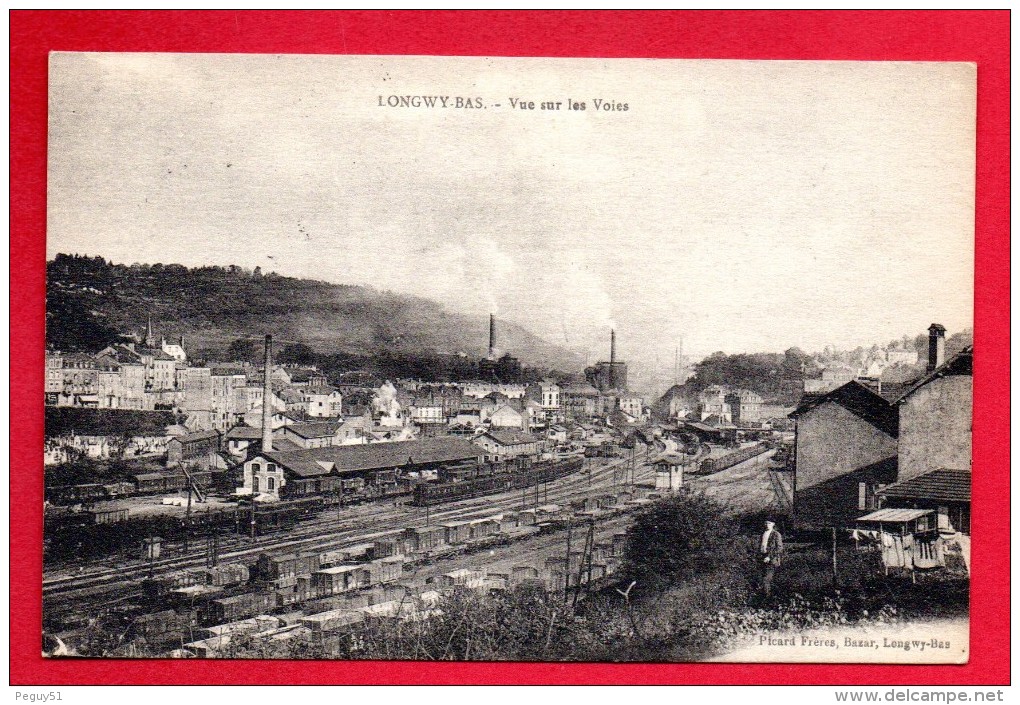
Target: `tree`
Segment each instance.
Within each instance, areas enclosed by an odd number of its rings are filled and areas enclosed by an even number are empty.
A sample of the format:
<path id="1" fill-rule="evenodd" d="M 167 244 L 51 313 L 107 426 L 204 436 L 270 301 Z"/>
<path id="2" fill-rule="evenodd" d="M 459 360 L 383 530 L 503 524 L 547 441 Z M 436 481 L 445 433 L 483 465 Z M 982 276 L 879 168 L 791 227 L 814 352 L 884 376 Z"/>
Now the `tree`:
<path id="1" fill-rule="evenodd" d="M 313 365 L 316 361 L 316 353 L 311 347 L 303 343 L 286 344 L 276 359 L 282 364 L 305 365 Z"/>
<path id="2" fill-rule="evenodd" d="M 676 495 L 654 503 L 637 515 L 627 534 L 625 549 L 626 570 L 643 591 L 686 580 L 713 569 L 719 565 L 726 553 L 724 549 L 736 533 L 736 525 L 726 514 L 723 506 L 701 493 L 695 493 L 686 488 Z"/>
<path id="3" fill-rule="evenodd" d="M 228 348 L 227 355 L 231 360 L 242 361 L 246 361 L 254 363 L 258 361 L 258 350 L 255 341 L 251 339 L 237 339 L 232 342 Z"/>

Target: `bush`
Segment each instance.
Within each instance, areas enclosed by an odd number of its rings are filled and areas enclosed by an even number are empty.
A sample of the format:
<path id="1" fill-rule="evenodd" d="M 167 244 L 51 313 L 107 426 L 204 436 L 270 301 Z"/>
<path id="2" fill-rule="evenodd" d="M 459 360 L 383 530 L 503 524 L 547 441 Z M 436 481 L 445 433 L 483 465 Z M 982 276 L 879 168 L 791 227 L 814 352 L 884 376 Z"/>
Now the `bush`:
<path id="1" fill-rule="evenodd" d="M 660 589 L 669 584 L 676 584 L 709 572 L 732 559 L 737 526 L 720 504 L 701 493 L 695 493 L 686 489 L 673 496 L 654 503 L 637 515 L 627 534 L 625 550 L 625 573 L 629 579 L 637 581 L 639 590 L 643 593 Z"/>

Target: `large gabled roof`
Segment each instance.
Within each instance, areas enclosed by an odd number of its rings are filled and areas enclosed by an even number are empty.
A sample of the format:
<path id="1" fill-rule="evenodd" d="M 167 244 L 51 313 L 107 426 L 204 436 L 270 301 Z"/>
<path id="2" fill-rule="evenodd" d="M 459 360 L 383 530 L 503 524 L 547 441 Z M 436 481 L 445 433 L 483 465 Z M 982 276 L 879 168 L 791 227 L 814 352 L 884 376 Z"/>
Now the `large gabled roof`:
<path id="1" fill-rule="evenodd" d="M 901 403 L 920 388 L 937 379 L 947 376 L 972 376 L 973 346 L 968 346 L 948 361 L 914 383 L 897 399 L 895 403 Z"/>
<path id="2" fill-rule="evenodd" d="M 262 429 L 240 424 L 229 429 L 226 433 L 227 440 L 256 440 L 262 438 Z"/>
<path id="3" fill-rule="evenodd" d="M 307 439 L 329 437 L 335 435 L 340 424 L 335 422 L 303 422 L 299 423 L 288 424 L 283 427 L 298 436 Z"/>
<path id="4" fill-rule="evenodd" d="M 481 435 L 489 436 L 504 446 L 534 443 L 538 442 L 538 439 L 530 434 L 514 429 L 496 429 L 485 432 Z"/>
<path id="5" fill-rule="evenodd" d="M 888 435 L 898 438 L 898 411 L 889 401 L 872 389 L 857 380 L 853 380 L 824 394 L 804 395 L 800 404 L 788 417 L 795 419 L 826 403 L 834 403 L 844 408 Z"/>
<path id="6" fill-rule="evenodd" d="M 395 468 L 409 465 L 424 465 L 479 458 L 485 451 L 463 438 L 444 436 L 407 441 L 388 442 L 284 451 L 259 452 L 259 454 L 303 477 L 328 474 L 332 471 L 349 472 Z"/>

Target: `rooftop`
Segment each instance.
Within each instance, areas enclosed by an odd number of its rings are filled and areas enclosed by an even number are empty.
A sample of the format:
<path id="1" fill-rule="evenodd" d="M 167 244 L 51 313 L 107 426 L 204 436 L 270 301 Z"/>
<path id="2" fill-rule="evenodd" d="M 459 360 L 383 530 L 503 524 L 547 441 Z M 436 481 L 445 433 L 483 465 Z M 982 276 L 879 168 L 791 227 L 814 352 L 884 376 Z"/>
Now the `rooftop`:
<path id="1" fill-rule="evenodd" d="M 237 425 L 227 431 L 226 436 L 227 440 L 256 440 L 262 438 L 262 432 L 260 428 L 243 425 Z"/>
<path id="2" fill-rule="evenodd" d="M 857 519 L 858 522 L 880 522 L 899 523 L 912 521 L 924 515 L 932 513 L 933 510 L 927 509 L 884 508 L 871 513 Z"/>
<path id="3" fill-rule="evenodd" d="M 498 430 L 490 430 L 483 434 L 492 438 L 502 445 L 514 445 L 530 443 L 534 443 L 539 440 L 530 434 L 513 429 L 500 429 Z"/>
<path id="4" fill-rule="evenodd" d="M 972 376 L 973 358 L 973 346 L 969 346 L 927 375 L 916 382 L 895 401 L 899 404 L 920 388 L 939 378 L 947 376 Z"/>
<path id="5" fill-rule="evenodd" d="M 328 422 L 305 422 L 289 424 L 283 427 L 292 433 L 306 439 L 331 437 L 336 433 L 339 424 Z"/>
<path id="6" fill-rule="evenodd" d="M 911 479 L 890 485 L 878 492 L 888 498 L 915 499 L 948 502 L 971 502 L 971 472 L 961 470 L 939 469 Z"/>
<path id="7" fill-rule="evenodd" d="M 219 439 L 220 433 L 215 430 L 205 430 L 203 431 L 196 431 L 179 436 L 174 439 L 184 443 L 204 440 Z"/>
<path id="8" fill-rule="evenodd" d="M 827 393 L 815 395 L 804 395 L 800 404 L 789 416 L 795 419 L 821 405 L 828 402 L 837 404 L 889 435 L 898 438 L 898 412 L 888 400 L 868 386 L 855 379 Z"/>
<path id="9" fill-rule="evenodd" d="M 401 467 L 409 465 L 425 465 L 477 458 L 483 453 L 477 446 L 462 438 L 444 436 L 408 441 L 387 442 L 286 451 L 273 451 L 260 454 L 303 477 L 310 477 L 338 472 L 351 472 Z"/>

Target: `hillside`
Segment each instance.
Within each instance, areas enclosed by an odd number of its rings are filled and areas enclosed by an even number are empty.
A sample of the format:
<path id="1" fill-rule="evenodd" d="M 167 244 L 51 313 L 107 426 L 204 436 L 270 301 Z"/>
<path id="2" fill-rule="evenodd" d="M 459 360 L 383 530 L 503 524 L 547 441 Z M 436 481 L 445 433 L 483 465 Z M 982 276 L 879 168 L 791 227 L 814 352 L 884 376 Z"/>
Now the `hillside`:
<path id="1" fill-rule="evenodd" d="M 488 321 L 486 317 L 470 318 L 449 311 L 438 303 L 422 298 L 379 291 L 366 287 L 334 284 L 249 271 L 236 267 L 205 267 L 192 269 L 179 265 L 116 265 L 97 257 L 58 255 L 47 264 L 47 345 L 58 350 L 97 351 L 120 333 L 141 332 L 149 315 L 158 334 L 174 339 L 183 334 L 188 350 L 226 350 L 232 340 L 271 332 L 280 343 L 305 343 L 321 354 L 341 352 L 360 355 L 412 353 L 465 354 L 472 360 L 484 355 L 488 342 Z M 581 367 L 578 355 L 545 341 L 510 321 L 499 321 L 499 348 L 511 352 L 525 364 L 571 371 Z"/>

